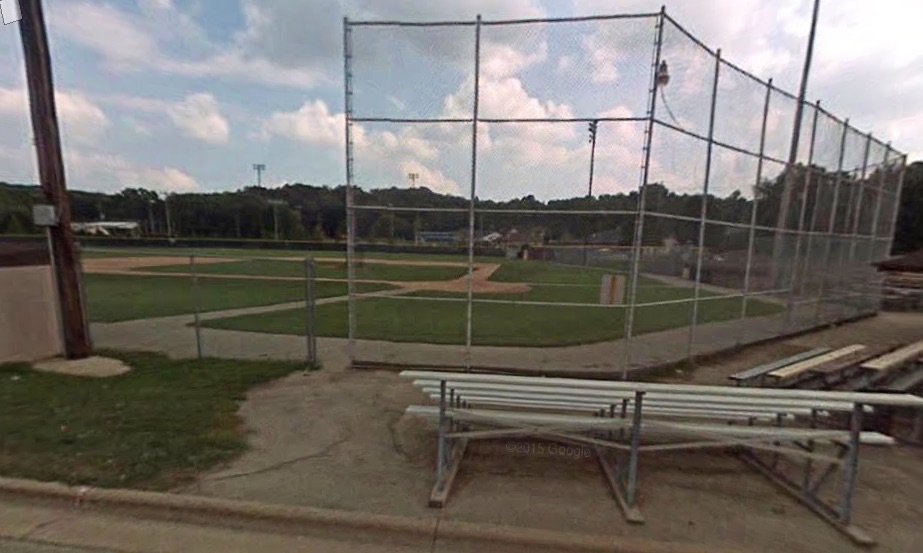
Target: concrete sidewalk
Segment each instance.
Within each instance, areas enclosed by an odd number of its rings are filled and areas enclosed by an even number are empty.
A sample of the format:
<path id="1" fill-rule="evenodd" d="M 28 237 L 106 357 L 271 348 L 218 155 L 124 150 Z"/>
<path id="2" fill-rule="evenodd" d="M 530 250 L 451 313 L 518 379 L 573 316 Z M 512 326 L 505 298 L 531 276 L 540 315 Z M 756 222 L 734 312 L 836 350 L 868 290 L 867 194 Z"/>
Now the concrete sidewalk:
<path id="1" fill-rule="evenodd" d="M 629 370 L 678 362 L 692 355 L 705 355 L 815 326 L 815 306 L 807 306 L 788 316 L 784 314 L 730 320 L 700 325 L 695 329 L 695 346 L 689 349 L 690 327 L 682 327 L 640 335 L 629 341 L 624 339 L 565 347 L 512 347 L 472 346 L 469 363 L 474 366 L 499 367 L 532 371 L 564 371 L 578 375 L 582 373 L 605 373 L 617 378 L 630 358 Z M 94 323 L 91 328 L 95 346 L 115 349 L 159 351 L 176 358 L 196 356 L 196 338 L 191 314 L 176 316 L 111 323 Z M 272 334 L 201 328 L 203 355 L 224 358 L 298 360 L 306 359 L 306 340 L 304 336 Z M 356 340 L 356 359 L 369 362 L 442 366 L 464 365 L 468 356 L 464 346 L 366 340 Z M 343 338 L 317 338 L 319 359 L 326 368 L 348 365 L 347 340 Z M 302 307 L 303 301 L 283 304 L 206 313 L 199 317 L 204 320 Z M 345 297 L 323 299 L 317 303 L 336 303 Z M 394 295 L 394 290 L 377 294 Z"/>
<path id="2" fill-rule="evenodd" d="M 0 499 L 0 551 L 30 553 L 84 553 L 104 551 L 142 553 L 160 553 L 169 552 L 202 553 L 258 552 L 269 553 L 305 552 L 410 553 L 457 550 L 443 548 L 435 549 L 432 543 L 405 544 L 382 541 L 351 540 L 346 536 L 326 537 L 271 533 L 128 516 L 21 500 Z"/>
<path id="3" fill-rule="evenodd" d="M 205 553 L 253 552 L 266 553 L 308 552 L 409 553 L 468 553 L 488 551 L 500 553 L 589 551 L 635 553 L 716 553 L 715 548 L 628 538 L 579 534 L 442 520 L 436 517 L 397 517 L 329 510 L 279 506 L 127 490 L 80 488 L 22 480 L 0 479 L 0 551 L 31 553 L 83 553 L 89 551 L 144 553 L 166 552 Z M 733 553 L 722 548 L 719 553 Z"/>

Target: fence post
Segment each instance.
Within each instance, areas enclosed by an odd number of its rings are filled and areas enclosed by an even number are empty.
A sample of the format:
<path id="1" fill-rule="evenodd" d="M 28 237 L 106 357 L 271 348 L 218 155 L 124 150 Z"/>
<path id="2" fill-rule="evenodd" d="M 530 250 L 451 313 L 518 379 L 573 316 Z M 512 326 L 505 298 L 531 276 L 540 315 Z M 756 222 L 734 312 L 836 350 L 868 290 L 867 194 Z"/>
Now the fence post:
<path id="1" fill-rule="evenodd" d="M 306 364 L 311 368 L 317 368 L 316 325 L 315 302 L 315 263 L 313 258 L 305 258 L 305 319 L 306 353 Z"/>
<path id="2" fill-rule="evenodd" d="M 475 49 L 473 95 L 471 169 L 469 208 L 468 243 L 467 303 L 466 308 L 466 335 L 465 358 L 466 370 L 471 370 L 472 352 L 473 320 L 473 281 L 474 259 L 475 224 L 476 179 L 477 173 L 477 148 L 479 108 L 479 75 L 480 55 L 481 15 L 477 14 L 475 32 Z"/>
<path id="3" fill-rule="evenodd" d="M 879 173 L 879 184 L 877 188 L 875 207 L 868 237 L 868 253 L 864 271 L 871 276 L 865 279 L 866 300 L 870 311 L 876 311 L 880 308 L 881 286 L 875 286 L 877 269 L 870 269 L 874 260 L 878 239 L 877 234 L 880 215 L 886 182 L 886 169 L 891 151 L 890 142 L 885 147 L 885 151 L 881 164 L 878 169 Z M 877 304 L 878 308 L 872 309 Z"/>
<path id="4" fill-rule="evenodd" d="M 86 275 L 84 270 L 82 251 L 79 247 L 75 249 L 76 266 L 79 273 L 79 291 L 81 298 L 81 302 L 84 307 L 82 315 L 84 325 L 87 330 L 87 342 L 91 352 L 94 347 L 92 330 L 89 317 L 89 307 L 86 289 Z M 50 259 L 54 259 L 49 250 Z"/>
<path id="5" fill-rule="evenodd" d="M 834 193 L 827 228 L 827 237 L 824 258 L 824 267 L 831 269 L 830 262 L 831 247 L 834 236 L 836 218 L 839 207 L 840 188 L 843 180 L 843 170 L 845 159 L 845 152 L 846 140 L 849 130 L 849 121 L 847 118 L 843 123 L 843 131 L 841 136 L 838 159 L 838 165 L 834 183 Z M 822 317 L 821 312 L 826 302 L 824 301 L 826 285 L 830 276 L 825 276 L 821 279 L 819 295 L 820 301 L 818 307 L 816 325 L 821 322 Z"/>
<path id="6" fill-rule="evenodd" d="M 192 278 L 192 286 L 194 317 L 194 325 L 196 342 L 197 358 L 199 359 L 203 358 L 200 321 L 199 288 L 199 282 L 195 260 L 195 255 L 190 255 L 190 267 Z"/>
<path id="7" fill-rule="evenodd" d="M 638 205 L 636 213 L 634 236 L 632 248 L 628 296 L 627 301 L 628 305 L 624 326 L 623 337 L 625 352 L 622 379 L 627 380 L 631 362 L 631 345 L 636 304 L 642 242 L 644 227 L 643 223 L 645 210 L 647 183 L 649 176 L 653 131 L 656 119 L 656 109 L 657 73 L 661 60 L 661 54 L 663 38 L 663 32 L 666 16 L 665 7 L 662 6 L 659 14 L 656 19 L 655 36 L 651 73 L 651 82 L 649 92 L 649 102 L 648 115 L 643 148 L 643 161 L 640 180 Z"/>
<path id="8" fill-rule="evenodd" d="M 743 323 L 747 316 L 747 306 L 755 243 L 755 236 L 759 199 L 757 195 L 758 188 L 761 183 L 765 156 L 765 147 L 768 116 L 773 80 L 769 79 L 767 83 L 765 99 L 763 108 L 757 164 L 757 171 L 753 191 L 748 238 L 748 246 L 741 303 L 740 319 L 742 324 L 739 325 L 738 346 L 743 342 L 743 334 L 746 327 Z"/>
<path id="9" fill-rule="evenodd" d="M 854 308 L 855 296 L 855 268 L 856 246 L 858 239 L 858 228 L 863 200 L 864 189 L 872 136 L 871 133 L 867 134 L 860 177 L 854 191 L 851 195 L 850 216 L 852 220 L 852 227 L 849 236 L 849 246 L 848 267 L 845 271 L 847 278 L 847 288 L 848 306 L 847 318 L 851 318 L 856 314 Z"/>
<path id="10" fill-rule="evenodd" d="M 705 166 L 699 225 L 698 246 L 691 318 L 688 337 L 687 350 L 687 357 L 692 358 L 701 288 L 703 262 L 704 258 L 707 212 L 712 157 L 714 142 L 714 127 L 716 111 L 716 103 L 721 62 L 721 50 L 717 49 L 715 56 L 715 64 L 711 97 Z"/>
<path id="11" fill-rule="evenodd" d="M 908 156 L 906 154 L 902 156 L 901 167 L 896 190 L 894 194 L 894 206 L 888 233 L 888 244 L 885 256 L 890 256 L 892 250 L 897 221 L 900 211 L 900 200 L 903 188 Z"/>
<path id="12" fill-rule="evenodd" d="M 796 232 L 794 254 L 791 266 L 784 328 L 782 332 L 784 333 L 790 329 L 793 314 L 796 288 L 801 286 L 804 282 L 799 282 L 798 276 L 799 268 L 799 261 L 806 214 L 807 202 L 812 182 L 812 168 L 818 118 L 819 114 L 820 101 L 815 106 L 812 122 L 807 164 L 805 168 L 804 185 L 799 212 L 798 226 Z M 796 162 L 789 166 L 789 171 L 794 171 L 797 166 L 797 157 Z M 797 183 L 793 175 L 792 182 Z M 807 258 L 807 252 L 804 257 Z"/>
<path id="13" fill-rule="evenodd" d="M 348 343 L 347 348 L 350 368 L 354 365 L 356 360 L 356 324 L 355 275 L 355 235 L 356 231 L 354 201 L 352 135 L 351 128 L 352 106 L 352 76 L 351 71 L 352 59 L 351 28 L 348 17 L 343 17 L 344 82 L 345 169 L 346 177 L 347 259 L 348 313 Z"/>

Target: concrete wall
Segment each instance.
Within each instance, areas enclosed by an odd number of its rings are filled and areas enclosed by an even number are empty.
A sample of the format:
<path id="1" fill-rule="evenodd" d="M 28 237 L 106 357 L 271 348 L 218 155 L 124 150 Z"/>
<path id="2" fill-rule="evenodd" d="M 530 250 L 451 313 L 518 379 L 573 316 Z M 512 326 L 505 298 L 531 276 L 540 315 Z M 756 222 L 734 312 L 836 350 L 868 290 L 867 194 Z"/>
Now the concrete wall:
<path id="1" fill-rule="evenodd" d="M 19 361 L 30 361 L 62 355 L 63 347 L 55 298 L 55 287 L 50 265 L 32 265 L 26 266 L 0 267 L 0 363 Z"/>

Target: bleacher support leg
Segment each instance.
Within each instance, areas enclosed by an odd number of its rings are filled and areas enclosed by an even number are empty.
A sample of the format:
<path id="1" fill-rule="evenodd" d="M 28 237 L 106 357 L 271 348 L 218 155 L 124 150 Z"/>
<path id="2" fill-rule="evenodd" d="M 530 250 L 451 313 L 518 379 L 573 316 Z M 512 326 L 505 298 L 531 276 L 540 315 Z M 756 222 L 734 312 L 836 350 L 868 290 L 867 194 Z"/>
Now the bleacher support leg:
<path id="1" fill-rule="evenodd" d="M 444 380 L 440 382 L 440 392 L 437 449 L 437 477 L 436 486 L 441 489 L 444 482 L 446 458 L 446 430 L 445 426 L 446 422 L 446 383 Z"/>
<path id="2" fill-rule="evenodd" d="M 639 391 L 635 393 L 634 416 L 632 423 L 632 430 L 628 477 L 626 499 L 629 507 L 635 507 L 635 498 L 637 486 L 637 475 L 640 441 L 642 414 L 642 405 L 644 392 Z"/>
<path id="3" fill-rule="evenodd" d="M 841 522 L 848 525 L 850 523 L 853 499 L 858 470 L 858 461 L 863 412 L 863 405 L 858 403 L 854 405 L 850 421 L 850 430 L 849 449 L 843 474 L 842 494 L 839 512 Z"/>

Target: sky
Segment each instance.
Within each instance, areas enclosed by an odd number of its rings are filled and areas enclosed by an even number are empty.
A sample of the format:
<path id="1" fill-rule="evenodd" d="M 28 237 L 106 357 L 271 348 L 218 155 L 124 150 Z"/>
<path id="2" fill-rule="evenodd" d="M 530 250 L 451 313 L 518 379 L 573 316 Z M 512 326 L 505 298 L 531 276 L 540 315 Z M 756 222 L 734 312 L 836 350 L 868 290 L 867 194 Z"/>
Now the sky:
<path id="1" fill-rule="evenodd" d="M 343 20 L 472 21 L 480 13 L 485 21 L 608 14 L 650 14 L 659 11 L 661 2 L 596 0 L 202 0 L 45 0 L 68 185 L 76 190 L 115 191 L 130 185 L 175 192 L 231 190 L 256 183 L 252 163 L 265 163 L 264 187 L 293 182 L 336 185 L 344 182 Z M 651 17 L 566 23 L 482 26 L 478 108 L 480 119 L 625 118 L 599 124 L 594 170 L 594 192 L 626 192 L 638 187 L 645 125 L 629 119 L 646 117 L 655 20 Z M 915 0 L 826 0 L 822 5 L 807 99 L 876 137 L 868 157 L 876 163 L 896 161 L 883 145 L 888 142 L 914 160 L 923 155 L 923 49 L 918 48 L 918 23 L 923 17 L 923 4 Z M 471 119 L 473 111 L 475 28 L 471 25 L 447 27 L 352 27 L 353 116 L 359 117 Z M 666 3 L 667 12 L 699 40 L 734 65 L 789 92 L 797 89 L 811 15 L 811 0 L 685 0 Z M 478 125 L 477 197 L 503 200 L 532 194 L 541 200 L 585 194 L 591 152 L 585 123 L 509 123 L 490 121 Z M 469 195 L 471 183 L 471 123 L 396 124 L 364 121 L 352 124 L 355 182 L 362 187 L 410 186 L 407 173 L 419 174 L 416 184 L 444 193 Z M 671 79 L 656 100 L 659 118 L 692 133 L 707 135 L 715 59 L 672 24 L 664 26 L 662 56 L 669 64 Z M 37 182 L 18 23 L 0 27 L 0 182 Z M 765 87 L 726 64 L 719 68 L 714 137 L 741 150 L 758 151 Z M 657 125 L 653 135 L 649 180 L 682 192 L 701 189 L 705 171 L 705 142 Z M 748 196 L 756 170 L 756 159 L 720 145 L 713 153 L 709 189 L 722 195 L 738 189 Z M 772 94 L 767 122 L 766 155 L 785 159 L 795 103 L 780 92 Z M 836 121 L 821 113 L 816 130 L 815 162 L 835 168 L 841 135 Z M 864 138 L 852 130 L 847 136 L 846 167 L 862 165 Z M 782 163 L 767 162 L 763 176 L 778 174 Z M 814 110 L 807 110 L 803 136 L 810 135 Z"/>

